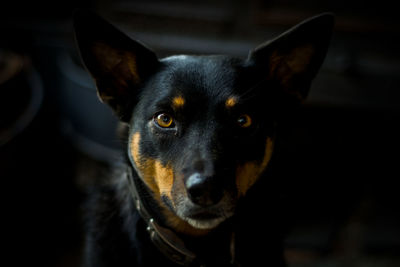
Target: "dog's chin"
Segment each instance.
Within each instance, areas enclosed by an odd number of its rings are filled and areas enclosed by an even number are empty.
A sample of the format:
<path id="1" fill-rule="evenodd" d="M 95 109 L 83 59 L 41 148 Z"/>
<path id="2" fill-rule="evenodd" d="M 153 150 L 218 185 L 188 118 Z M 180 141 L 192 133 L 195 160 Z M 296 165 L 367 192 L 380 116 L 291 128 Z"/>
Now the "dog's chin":
<path id="1" fill-rule="evenodd" d="M 227 198 L 224 198 L 221 202 L 213 206 L 209 207 L 201 207 L 193 203 L 187 199 L 182 200 L 175 204 L 175 211 L 178 216 L 189 224 L 193 227 L 199 229 L 211 229 L 215 228 L 227 219 L 231 217 L 234 213 L 234 203 Z"/>
<path id="2" fill-rule="evenodd" d="M 213 229 L 215 228 L 227 218 L 223 217 L 218 217 L 213 219 L 203 220 L 193 219 L 188 217 L 183 219 L 193 227 L 199 229 L 205 229 L 205 230 L 209 229 Z"/>

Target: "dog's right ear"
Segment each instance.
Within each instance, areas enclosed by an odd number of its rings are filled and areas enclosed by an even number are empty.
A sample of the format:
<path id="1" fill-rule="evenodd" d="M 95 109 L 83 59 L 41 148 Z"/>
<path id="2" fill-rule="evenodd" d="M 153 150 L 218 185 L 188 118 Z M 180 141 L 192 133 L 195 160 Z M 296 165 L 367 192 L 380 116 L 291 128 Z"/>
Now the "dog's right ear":
<path id="1" fill-rule="evenodd" d="M 95 81 L 100 99 L 111 107 L 120 119 L 125 122 L 129 121 L 133 107 L 137 100 L 137 90 L 144 81 L 157 70 L 159 63 L 156 55 L 150 50 L 127 36 L 112 25 L 100 17 L 88 11 L 77 11 L 74 15 L 74 23 L 75 37 L 77 42 L 81 57 L 86 67 Z"/>

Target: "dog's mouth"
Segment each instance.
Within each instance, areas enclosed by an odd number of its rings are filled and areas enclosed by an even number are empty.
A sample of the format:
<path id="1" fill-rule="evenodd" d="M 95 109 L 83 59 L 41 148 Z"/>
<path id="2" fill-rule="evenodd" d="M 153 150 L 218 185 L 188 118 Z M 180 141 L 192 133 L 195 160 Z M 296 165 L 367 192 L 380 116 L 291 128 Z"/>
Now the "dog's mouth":
<path id="1" fill-rule="evenodd" d="M 220 215 L 208 212 L 202 211 L 201 212 L 195 213 L 189 216 L 190 218 L 194 220 L 205 221 L 212 220 L 216 219 L 220 217 Z"/>

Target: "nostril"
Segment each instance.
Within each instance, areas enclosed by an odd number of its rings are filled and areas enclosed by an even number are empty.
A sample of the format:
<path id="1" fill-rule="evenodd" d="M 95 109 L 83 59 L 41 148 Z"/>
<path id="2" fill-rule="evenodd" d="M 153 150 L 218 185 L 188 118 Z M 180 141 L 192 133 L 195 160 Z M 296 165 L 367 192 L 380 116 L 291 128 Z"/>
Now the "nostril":
<path id="1" fill-rule="evenodd" d="M 207 206 L 215 204 L 222 198 L 222 190 L 219 190 L 217 183 L 214 182 L 212 177 L 208 177 L 204 176 L 199 173 L 195 173 L 188 177 L 185 183 L 186 189 L 189 197 L 193 203 L 203 206 Z"/>

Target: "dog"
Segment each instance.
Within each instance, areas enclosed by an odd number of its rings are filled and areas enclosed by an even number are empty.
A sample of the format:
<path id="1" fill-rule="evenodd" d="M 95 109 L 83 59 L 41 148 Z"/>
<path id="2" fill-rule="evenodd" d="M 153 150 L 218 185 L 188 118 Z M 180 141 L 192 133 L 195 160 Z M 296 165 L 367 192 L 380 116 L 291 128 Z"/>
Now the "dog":
<path id="1" fill-rule="evenodd" d="M 147 47 L 129 37 L 100 17 L 87 11 L 78 11 L 74 16 L 75 37 L 83 63 L 94 80 L 100 100 L 110 107 L 126 128 L 123 142 L 126 146 L 125 156 L 108 179 L 91 190 L 86 210 L 87 226 L 84 265 L 88 267 L 153 266 L 285 266 L 279 217 L 279 205 L 271 182 L 274 178 L 269 175 L 275 149 L 276 128 L 283 113 L 293 111 L 306 98 L 311 84 L 326 56 L 334 22 L 333 14 L 324 13 L 304 21 L 275 38 L 251 50 L 246 59 L 220 55 L 197 56 L 193 55 L 177 55 L 160 59 Z"/>

